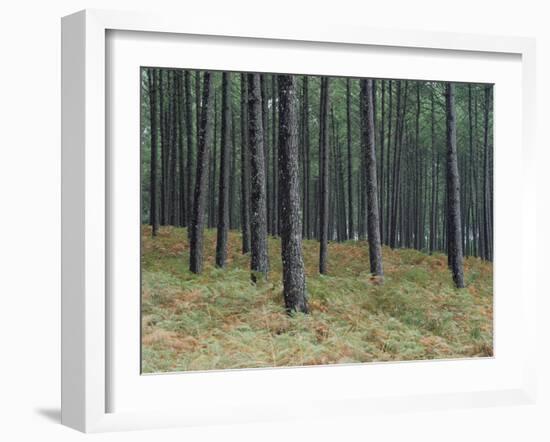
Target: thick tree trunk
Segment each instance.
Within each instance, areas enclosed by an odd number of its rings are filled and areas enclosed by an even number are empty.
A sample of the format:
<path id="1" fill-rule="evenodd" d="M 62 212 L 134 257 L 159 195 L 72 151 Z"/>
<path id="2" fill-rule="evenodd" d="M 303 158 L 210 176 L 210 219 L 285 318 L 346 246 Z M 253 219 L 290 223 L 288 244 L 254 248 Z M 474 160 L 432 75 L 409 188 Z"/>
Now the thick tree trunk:
<path id="1" fill-rule="evenodd" d="M 364 112 L 361 119 L 362 142 L 366 156 L 366 182 L 368 218 L 367 216 L 370 266 L 371 273 L 378 276 L 383 276 L 383 272 L 381 251 L 380 230 L 377 181 L 377 172 L 375 142 L 374 114 L 373 95 L 373 87 L 372 80 L 364 78 L 361 82 L 361 99 L 363 102 L 362 108 Z"/>
<path id="2" fill-rule="evenodd" d="M 230 81 L 231 83 L 230 73 L 224 72 L 222 75 L 222 111 L 221 134 L 220 161 L 219 189 L 218 194 L 218 213 L 217 234 L 216 257 L 216 266 L 224 268 L 226 264 L 229 223 L 229 181 L 231 158 L 231 138 L 230 134 L 231 118 L 231 111 L 230 102 L 231 98 Z"/>
<path id="3" fill-rule="evenodd" d="M 329 138 L 329 123 L 328 119 L 329 115 L 328 111 L 329 105 L 329 80 L 326 76 L 321 78 L 320 99 L 320 140 L 319 144 L 320 182 L 320 191 L 319 218 L 320 226 L 319 230 L 320 244 L 320 249 L 319 272 L 323 274 L 327 273 L 327 262 L 328 248 L 329 226 L 329 164 L 328 160 L 329 156 L 329 150 L 328 146 Z"/>
<path id="4" fill-rule="evenodd" d="M 447 207 L 448 243 L 449 250 L 448 251 L 453 279 L 458 288 L 464 288 L 463 262 L 462 241 L 460 207 L 460 186 L 457 156 L 456 133 L 455 87 L 453 83 L 447 83 L 445 92 L 446 106 L 446 129 L 447 151 Z"/>
<path id="5" fill-rule="evenodd" d="M 159 228 L 157 204 L 157 159 L 158 155 L 157 150 L 157 135 L 158 129 L 157 125 L 158 117 L 157 112 L 158 108 L 157 103 L 158 84 L 157 77 L 157 70 L 151 67 L 148 71 L 148 85 L 150 105 L 151 147 L 150 148 L 151 153 L 150 160 L 150 186 L 149 190 L 150 200 L 150 206 L 149 211 L 150 223 L 152 230 L 152 236 L 156 236 Z"/>
<path id="6" fill-rule="evenodd" d="M 264 156 L 261 92 L 260 74 L 247 74 L 248 88 L 248 118 L 251 171 L 251 217 L 250 221 L 251 229 L 251 264 L 252 278 L 254 282 L 260 277 L 266 278 L 269 266 L 268 261 L 267 230 L 265 161 Z"/>
<path id="7" fill-rule="evenodd" d="M 283 293 L 287 312 L 291 313 L 296 311 L 308 313 L 304 264 L 302 253 L 302 232 L 300 208 L 300 197 L 298 153 L 296 77 L 291 75 L 278 75 L 279 93 L 279 175 L 281 206 L 281 238 L 283 273 Z"/>
<path id="8" fill-rule="evenodd" d="M 197 165 L 195 189 L 193 222 L 191 226 L 190 251 L 190 271 L 194 273 L 201 273 L 203 266 L 203 239 L 206 211 L 206 192 L 208 181 L 208 162 L 210 150 L 212 142 L 212 130 L 213 108 L 212 104 L 213 96 L 213 83 L 211 73 L 206 71 L 203 76 L 203 96 L 201 108 L 199 139 L 199 144 L 197 154 Z"/>

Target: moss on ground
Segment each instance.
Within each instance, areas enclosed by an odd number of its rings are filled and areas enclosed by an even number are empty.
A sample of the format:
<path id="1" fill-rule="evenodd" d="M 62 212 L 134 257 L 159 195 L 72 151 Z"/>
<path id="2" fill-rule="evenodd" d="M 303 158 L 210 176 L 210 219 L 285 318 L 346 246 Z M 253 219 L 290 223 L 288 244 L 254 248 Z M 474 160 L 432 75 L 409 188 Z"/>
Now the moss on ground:
<path id="1" fill-rule="evenodd" d="M 475 258 L 465 259 L 466 289 L 454 289 L 445 254 L 435 254 L 431 256 L 415 250 L 383 248 L 385 279 L 382 285 L 368 271 L 368 246 L 366 242 L 330 243 L 329 248 L 329 275 L 318 275 L 318 242 L 305 240 L 303 246 L 311 314 L 289 317 L 283 309 L 280 249 L 280 240 L 269 238 L 270 271 L 268 279 L 255 286 L 250 283 L 249 257 L 241 254 L 241 236 L 235 232 L 230 232 L 227 270 L 214 268 L 216 231 L 205 230 L 205 268 L 200 276 L 188 271 L 188 245 L 186 229 L 163 227 L 153 241 L 148 227 L 142 227 L 142 367 L 144 373 L 179 371 L 265 367 L 492 356 L 493 343 L 493 280 L 491 263 Z"/>

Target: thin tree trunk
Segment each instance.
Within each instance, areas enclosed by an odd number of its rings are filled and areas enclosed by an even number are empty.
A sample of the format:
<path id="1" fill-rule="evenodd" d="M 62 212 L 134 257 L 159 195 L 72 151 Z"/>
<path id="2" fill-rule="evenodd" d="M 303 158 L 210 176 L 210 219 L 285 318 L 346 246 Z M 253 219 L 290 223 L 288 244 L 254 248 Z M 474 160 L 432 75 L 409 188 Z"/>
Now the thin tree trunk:
<path id="1" fill-rule="evenodd" d="M 222 111 L 220 159 L 220 175 L 219 180 L 218 203 L 217 245 L 216 246 L 216 266 L 223 268 L 226 266 L 228 233 L 229 227 L 229 185 L 231 157 L 231 138 L 230 134 L 231 120 L 231 92 L 230 88 L 231 80 L 230 73 L 223 71 L 222 78 Z"/>
<path id="2" fill-rule="evenodd" d="M 384 222 L 384 204 L 385 200 L 384 195 L 385 184 L 384 165 L 384 161 L 385 153 L 384 149 L 385 135 L 385 97 L 386 93 L 385 89 L 386 81 L 381 80 L 382 85 L 381 90 L 381 105 L 380 128 L 380 134 L 379 138 L 380 146 L 380 175 L 379 198 L 380 231 L 380 240 L 383 245 L 384 241 L 385 229 Z"/>
<path id="3" fill-rule="evenodd" d="M 187 153 L 187 158 L 185 170 L 186 170 L 186 200 L 187 214 L 186 224 L 188 229 L 192 221 L 193 205 L 193 156 L 194 158 L 193 149 L 193 134 L 191 90 L 191 76 L 190 72 L 186 70 L 184 73 L 184 91 L 185 98 L 184 102 L 185 108 L 185 115 L 184 115 L 186 131 Z"/>
<path id="4" fill-rule="evenodd" d="M 233 106 L 233 100 L 230 98 L 229 107 L 230 105 L 231 123 L 230 131 L 231 141 L 231 163 L 230 170 L 229 193 L 229 229 L 236 229 L 238 225 L 236 215 L 237 211 L 236 207 L 237 195 L 237 179 L 236 146 L 235 113 Z M 232 90 L 232 80 L 229 84 Z"/>
<path id="5" fill-rule="evenodd" d="M 151 228 L 153 237 L 157 235 L 159 226 L 157 207 L 157 155 L 157 134 L 158 130 L 157 125 L 158 117 L 157 112 L 158 108 L 157 103 L 158 84 L 157 75 L 157 70 L 151 67 L 148 71 L 148 85 L 150 105 L 151 146 L 150 167 L 150 212 L 149 210 Z"/>
<path id="6" fill-rule="evenodd" d="M 431 204 L 430 233 L 430 254 L 436 250 L 437 244 L 437 189 L 438 183 L 436 170 L 438 157 L 435 145 L 435 111 L 434 94 L 432 89 L 431 96 L 431 144 L 432 164 L 431 181 L 432 179 L 431 195 L 432 199 Z"/>
<path id="7" fill-rule="evenodd" d="M 271 216 L 272 220 L 272 235 L 276 237 L 279 233 L 278 229 L 279 225 L 279 215 L 278 208 L 279 210 L 278 182 L 278 153 L 277 130 L 277 94 L 277 77 L 274 73 L 272 76 L 272 95 L 273 99 L 272 106 L 272 181 L 272 200 L 271 204 L 272 210 Z"/>
<path id="8" fill-rule="evenodd" d="M 347 150 L 348 194 L 348 239 L 354 239 L 354 224 L 353 201 L 353 186 L 352 155 L 352 144 L 351 121 L 351 81 L 348 77 L 346 81 L 346 110 L 347 132 Z"/>
<path id="9" fill-rule="evenodd" d="M 489 171 L 489 145 L 488 141 L 489 127 L 489 112 L 490 102 L 491 86 L 487 85 L 484 90 L 485 105 L 484 108 L 484 133 L 483 137 L 484 143 L 484 158 L 483 173 L 484 177 L 483 192 L 483 221 L 484 235 L 485 239 L 484 244 L 485 248 L 484 253 L 484 258 L 488 260 L 492 260 L 492 252 L 491 223 L 492 223 L 491 214 Z"/>
<path id="10" fill-rule="evenodd" d="M 190 271 L 194 273 L 201 273 L 203 266 L 203 239 L 206 210 L 206 191 L 208 180 L 208 162 L 211 143 L 212 145 L 212 130 L 213 108 L 212 104 L 213 96 L 213 86 L 212 76 L 210 72 L 206 71 L 203 76 L 203 96 L 201 109 L 199 139 L 199 144 L 197 154 L 197 165 L 195 189 L 193 222 L 191 227 L 190 250 Z"/>
<path id="11" fill-rule="evenodd" d="M 310 154 L 309 131 L 309 99 L 308 76 L 304 76 L 302 82 L 302 94 L 303 98 L 302 103 L 302 131 L 303 159 L 302 163 L 303 171 L 303 194 L 302 203 L 303 225 L 303 236 L 309 239 L 311 235 L 310 192 Z"/>
<path id="12" fill-rule="evenodd" d="M 445 96 L 446 102 L 446 127 L 447 149 L 447 206 L 448 244 L 449 249 L 448 251 L 453 279 L 457 288 L 463 288 L 464 284 L 462 242 L 460 209 L 460 185 L 457 156 L 456 133 L 455 87 L 453 83 L 447 83 Z"/>
<path id="13" fill-rule="evenodd" d="M 320 178 L 320 205 L 319 209 L 320 230 L 319 234 L 320 238 L 320 249 L 319 272 L 323 274 L 327 273 L 327 265 L 329 225 L 329 162 L 328 164 L 329 154 L 328 142 L 329 134 L 329 123 L 328 119 L 329 115 L 328 111 L 329 105 L 329 80 L 326 76 L 321 78 L 320 99 L 320 140 L 319 144 Z"/>
<path id="14" fill-rule="evenodd" d="M 246 78 L 246 74 L 241 74 L 241 162 L 241 218 L 242 240 L 242 254 L 250 253 L 250 174 L 249 170 L 250 164 L 248 141 L 248 91 Z"/>
<path id="15" fill-rule="evenodd" d="M 176 116 L 178 128 L 178 158 L 179 162 L 178 166 L 179 170 L 179 193 L 178 198 L 179 204 L 178 221 L 178 225 L 182 227 L 187 225 L 186 185 L 186 176 L 184 148 L 184 131 L 183 104 L 183 95 L 184 84 L 182 71 L 177 71 L 177 97 Z"/>

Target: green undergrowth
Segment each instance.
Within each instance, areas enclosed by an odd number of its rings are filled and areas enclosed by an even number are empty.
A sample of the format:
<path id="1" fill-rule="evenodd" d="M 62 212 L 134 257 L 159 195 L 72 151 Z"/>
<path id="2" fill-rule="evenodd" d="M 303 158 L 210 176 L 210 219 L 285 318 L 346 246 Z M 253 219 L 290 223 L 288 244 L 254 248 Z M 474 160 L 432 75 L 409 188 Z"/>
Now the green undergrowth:
<path id="1" fill-rule="evenodd" d="M 303 247 L 307 278 L 307 288 L 311 314 L 288 316 L 283 309 L 280 240 L 269 238 L 270 271 L 268 279 L 255 285 L 250 282 L 249 257 L 241 254 L 241 236 L 230 231 L 228 265 L 225 270 L 214 268 L 216 230 L 205 230 L 205 266 L 202 274 L 196 275 L 188 271 L 188 242 L 186 229 L 166 227 L 152 240 L 149 227 L 142 227 L 142 368 L 145 373 L 160 372 L 370 362 L 492 356 L 493 292 L 492 264 L 476 258 L 466 258 L 465 263 L 466 289 L 458 290 L 453 286 L 445 255 L 435 254 L 431 256 L 415 250 L 383 248 L 385 278 L 383 283 L 370 275 L 368 268 L 368 245 L 365 241 L 329 244 L 329 275 L 318 274 L 318 242 L 306 240 Z"/>

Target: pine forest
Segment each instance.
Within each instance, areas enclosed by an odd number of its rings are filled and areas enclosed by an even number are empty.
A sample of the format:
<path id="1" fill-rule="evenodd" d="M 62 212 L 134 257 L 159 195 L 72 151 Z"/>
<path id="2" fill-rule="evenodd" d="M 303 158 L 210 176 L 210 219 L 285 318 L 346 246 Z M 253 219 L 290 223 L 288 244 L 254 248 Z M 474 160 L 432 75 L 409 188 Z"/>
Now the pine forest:
<path id="1" fill-rule="evenodd" d="M 493 85 L 405 80 L 141 68 L 141 164 L 142 372 L 158 372 L 493 356 Z"/>

